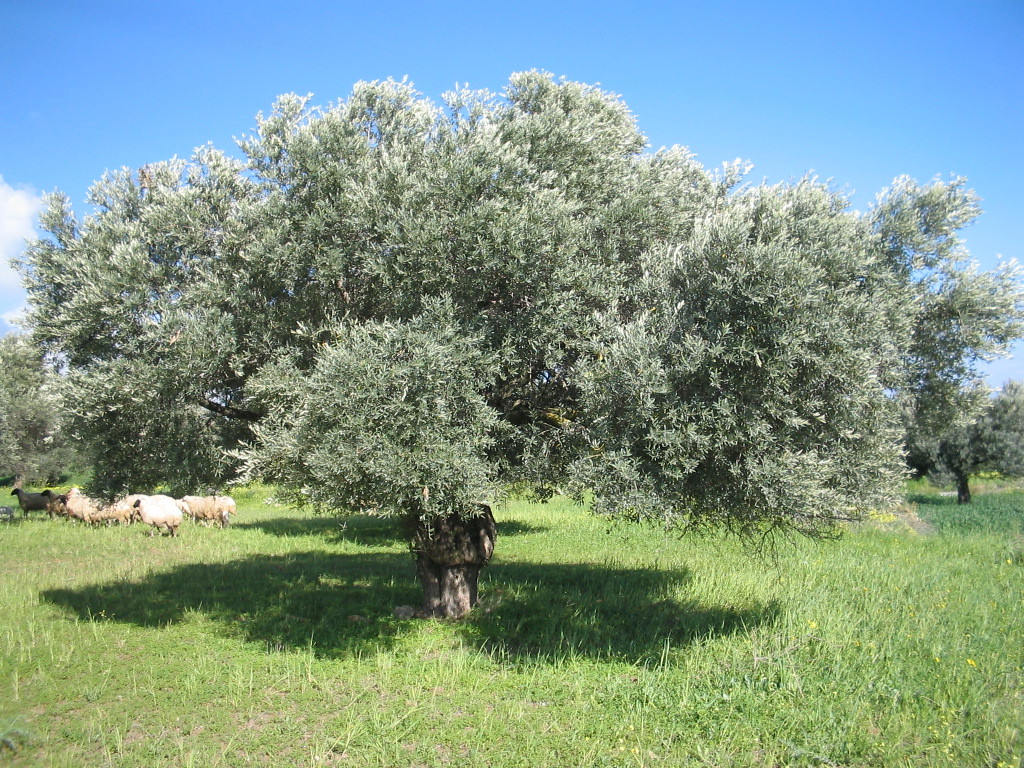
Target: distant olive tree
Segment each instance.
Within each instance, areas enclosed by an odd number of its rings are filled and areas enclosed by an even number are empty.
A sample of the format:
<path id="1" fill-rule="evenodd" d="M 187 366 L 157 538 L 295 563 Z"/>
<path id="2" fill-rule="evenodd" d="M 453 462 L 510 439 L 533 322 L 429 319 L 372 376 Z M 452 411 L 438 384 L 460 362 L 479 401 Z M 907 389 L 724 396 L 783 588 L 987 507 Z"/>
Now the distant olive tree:
<path id="1" fill-rule="evenodd" d="M 929 477 L 940 485 L 950 482 L 956 484 L 958 501 L 962 504 L 971 502 L 970 475 L 985 471 L 994 471 L 1008 477 L 1024 477 L 1024 382 L 1010 381 L 994 396 L 985 400 L 976 417 L 962 419 L 936 437 L 920 440 L 915 447 L 926 459 Z"/>
<path id="2" fill-rule="evenodd" d="M 35 339 L 68 362 L 66 386 L 75 429 L 91 441 L 98 480 L 108 492 L 163 481 L 176 487 L 242 476 L 272 480 L 300 503 L 337 514 L 372 507 L 406 521 L 429 616 L 459 616 L 475 603 L 478 573 L 494 551 L 495 527 L 489 504 L 507 483 L 529 484 L 541 496 L 560 490 L 593 497 L 600 514 L 653 521 L 679 531 L 723 526 L 747 534 L 792 530 L 820 537 L 895 496 L 901 479 L 899 405 L 932 359 L 924 337 L 949 330 L 932 306 L 955 278 L 943 248 L 966 218 L 957 206 L 937 209 L 931 197 L 965 197 L 959 182 L 920 188 L 901 181 L 870 214 L 856 214 L 842 194 L 812 179 L 776 186 L 744 186 L 741 166 L 707 170 L 682 148 L 649 153 L 632 115 L 616 95 L 529 71 L 514 75 L 502 94 L 457 89 L 435 105 L 403 82 L 358 83 L 348 100 L 317 110 L 303 97 L 285 95 L 241 144 L 244 161 L 205 147 L 192 159 L 109 173 L 91 189 L 92 214 L 78 220 L 65 197 L 53 195 L 41 220 L 48 233 L 20 258 Z M 1004 308 L 1020 288 L 1011 276 L 990 282 Z M 950 352 L 963 355 L 985 332 Z"/>
<path id="3" fill-rule="evenodd" d="M 993 272 L 980 271 L 957 234 L 981 214 L 977 196 L 960 177 L 923 186 L 904 176 L 879 195 L 870 216 L 886 267 L 905 287 L 911 309 L 901 322 L 908 323 L 909 342 L 902 352 L 904 364 L 894 390 L 901 401 L 912 463 L 927 463 L 920 446 L 935 441 L 953 425 L 971 423 L 985 406 L 987 398 L 979 363 L 1008 354 L 1012 344 L 1024 334 L 1024 296 L 1021 267 L 1013 261 L 1002 263 Z"/>
<path id="4" fill-rule="evenodd" d="M 71 440 L 61 429 L 64 413 L 57 391 L 55 375 L 44 363 L 42 352 L 23 335 L 13 334 L 0 338 L 0 474 L 13 476 L 15 485 L 40 483 L 54 484 L 73 470 L 79 462 Z"/>

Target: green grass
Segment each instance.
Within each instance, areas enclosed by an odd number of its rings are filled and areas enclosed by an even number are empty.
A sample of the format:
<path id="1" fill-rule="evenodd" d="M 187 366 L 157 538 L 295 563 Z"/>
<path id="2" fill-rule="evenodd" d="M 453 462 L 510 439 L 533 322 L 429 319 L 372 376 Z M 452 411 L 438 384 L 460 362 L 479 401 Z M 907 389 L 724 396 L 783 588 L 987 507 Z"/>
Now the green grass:
<path id="1" fill-rule="evenodd" d="M 241 513 L 228 531 L 185 525 L 179 538 L 148 538 L 140 526 L 92 529 L 38 517 L 0 526 L 0 766 L 495 766 L 1021 766 L 1024 753 L 1023 493 L 980 494 L 969 512 L 935 495 L 914 495 L 910 502 L 937 533 L 923 536 L 901 526 L 861 527 L 834 543 L 795 542 L 770 563 L 753 557 L 733 540 L 668 540 L 636 526 L 612 526 L 562 501 L 538 506 L 512 502 L 496 510 L 500 535 L 493 563 L 484 573 L 480 607 L 464 622 L 396 620 L 393 607 L 418 602 L 419 592 L 406 546 L 385 521 L 364 516 L 343 523 L 274 506 L 264 488 L 237 493 Z"/>

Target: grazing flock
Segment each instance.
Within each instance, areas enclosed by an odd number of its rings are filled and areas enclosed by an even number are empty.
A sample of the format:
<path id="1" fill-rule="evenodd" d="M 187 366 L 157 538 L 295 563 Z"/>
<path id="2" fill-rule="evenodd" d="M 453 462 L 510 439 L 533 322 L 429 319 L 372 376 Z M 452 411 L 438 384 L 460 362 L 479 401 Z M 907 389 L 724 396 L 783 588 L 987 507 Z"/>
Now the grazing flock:
<path id="1" fill-rule="evenodd" d="M 141 522 L 151 527 L 150 536 L 164 529 L 174 537 L 184 518 L 189 517 L 199 524 L 226 527 L 230 524 L 230 518 L 237 513 L 236 504 L 230 496 L 186 496 L 178 500 L 166 495 L 129 495 L 110 504 L 104 504 L 83 494 L 78 488 L 72 488 L 65 494 L 58 494 L 49 489 L 33 494 L 16 487 L 10 495 L 17 497 L 19 506 L 27 518 L 29 511 L 45 511 L 50 518 L 63 517 L 92 525 L 107 524 L 127 524 Z M 14 511 L 12 507 L 0 507 L 0 518 L 14 519 Z"/>

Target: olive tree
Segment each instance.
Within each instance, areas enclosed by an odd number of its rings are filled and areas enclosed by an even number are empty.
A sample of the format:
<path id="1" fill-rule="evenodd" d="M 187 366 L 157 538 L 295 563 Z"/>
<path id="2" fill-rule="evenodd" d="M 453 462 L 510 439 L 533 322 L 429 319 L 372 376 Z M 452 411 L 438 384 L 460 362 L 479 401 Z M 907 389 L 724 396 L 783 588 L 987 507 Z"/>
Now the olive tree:
<path id="1" fill-rule="evenodd" d="M 894 266 L 915 230 L 888 225 L 896 210 L 857 214 L 841 194 L 810 179 L 782 186 L 743 186 L 740 165 L 706 170 L 681 148 L 648 153 L 632 114 L 615 95 L 529 71 L 515 75 L 501 94 L 457 89 L 435 105 L 404 82 L 359 83 L 347 100 L 318 110 L 304 97 L 284 96 L 240 144 L 243 160 L 203 147 L 193 158 L 108 173 L 92 190 L 93 212 L 79 220 L 64 197 L 52 196 L 42 222 L 50 235 L 31 246 L 19 263 L 30 296 L 30 321 L 39 344 L 66 360 L 75 427 L 96 446 L 97 480 L 110 493 L 134 483 L 217 484 L 233 477 L 265 477 L 306 505 L 337 513 L 374 507 L 406 523 L 428 615 L 459 616 L 475 603 L 477 575 L 492 555 L 496 530 L 489 504 L 508 483 L 594 495 L 597 511 L 685 529 L 724 525 L 746 534 L 795 530 L 821 536 L 892 496 L 900 477 L 898 406 L 922 306 L 912 278 Z"/>
<path id="2" fill-rule="evenodd" d="M 938 483 L 952 482 L 956 486 L 958 504 L 971 502 L 970 476 L 978 472 L 993 471 L 1008 477 L 1024 477 L 1024 382 L 1009 381 L 993 397 L 982 387 L 977 395 L 985 398 L 975 417 L 961 417 L 939 434 L 927 439 L 919 439 L 916 449 L 925 456 L 929 478 Z"/>
<path id="3" fill-rule="evenodd" d="M 883 253 L 882 265 L 902 282 L 911 302 L 908 316 L 910 335 L 897 388 L 904 403 L 904 416 L 911 445 L 937 438 L 957 423 L 969 423 L 985 407 L 987 399 L 978 363 L 1006 355 L 1013 342 L 1024 336 L 1024 296 L 1021 267 L 1012 261 L 1001 264 L 992 272 L 981 271 L 971 258 L 957 232 L 974 221 L 981 212 L 978 198 L 961 177 L 922 186 L 907 177 L 899 177 L 890 188 L 879 194 L 870 219 Z"/>
<path id="4" fill-rule="evenodd" d="M 23 335 L 11 334 L 0 339 L 0 473 L 13 476 L 16 485 L 39 482 L 52 484 L 74 469 L 78 458 L 72 441 L 63 429 L 64 410 L 57 391 L 55 374 L 45 361 L 39 350 Z"/>

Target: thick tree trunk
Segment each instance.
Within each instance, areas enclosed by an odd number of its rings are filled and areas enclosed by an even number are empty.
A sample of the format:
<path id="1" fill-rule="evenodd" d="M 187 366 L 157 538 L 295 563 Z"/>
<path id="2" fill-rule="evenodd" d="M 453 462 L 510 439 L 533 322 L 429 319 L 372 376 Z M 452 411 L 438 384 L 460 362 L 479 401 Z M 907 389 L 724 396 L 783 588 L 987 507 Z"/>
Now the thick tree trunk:
<path id="1" fill-rule="evenodd" d="M 491 509 L 486 505 L 480 505 L 480 514 L 471 518 L 461 518 L 455 515 L 418 522 L 411 548 L 416 558 L 416 569 L 423 588 L 422 615 L 440 618 L 459 618 L 473 608 L 477 602 L 479 573 L 491 558 L 496 537 L 496 527 Z"/>
<path id="2" fill-rule="evenodd" d="M 957 475 L 957 498 L 958 504 L 966 504 L 971 502 L 971 493 L 969 487 L 969 479 L 967 475 Z"/>

